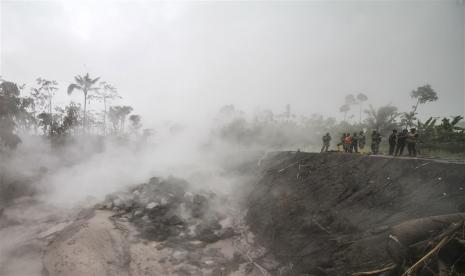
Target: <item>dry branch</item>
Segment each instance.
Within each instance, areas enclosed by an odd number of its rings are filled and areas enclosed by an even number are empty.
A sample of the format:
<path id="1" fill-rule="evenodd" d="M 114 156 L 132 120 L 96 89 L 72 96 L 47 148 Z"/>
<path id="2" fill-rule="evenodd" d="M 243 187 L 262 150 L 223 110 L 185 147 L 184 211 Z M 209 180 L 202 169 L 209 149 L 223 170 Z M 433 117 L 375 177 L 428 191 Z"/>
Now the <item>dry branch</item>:
<path id="1" fill-rule="evenodd" d="M 352 276 L 372 275 L 377 274 L 388 271 L 393 270 L 395 267 L 396 269 L 396 264 L 391 264 L 383 268 L 375 270 L 363 272 L 360 272 L 352 273 Z"/>
<path id="2" fill-rule="evenodd" d="M 414 273 L 427 261 L 443 247 L 452 239 L 454 238 L 454 233 L 458 230 L 464 225 L 464 220 L 460 223 L 456 224 L 452 223 L 450 227 L 443 233 L 439 236 L 440 241 L 437 245 L 421 258 L 413 265 L 402 274 L 402 276 L 408 276 L 413 274 Z"/>

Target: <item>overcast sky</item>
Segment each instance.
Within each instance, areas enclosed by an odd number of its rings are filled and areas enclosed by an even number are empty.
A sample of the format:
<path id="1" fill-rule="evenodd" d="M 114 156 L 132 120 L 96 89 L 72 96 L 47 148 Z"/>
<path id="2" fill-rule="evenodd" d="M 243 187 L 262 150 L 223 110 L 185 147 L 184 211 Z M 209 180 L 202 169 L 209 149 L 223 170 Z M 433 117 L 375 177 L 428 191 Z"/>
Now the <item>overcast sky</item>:
<path id="1" fill-rule="evenodd" d="M 258 107 L 282 111 L 288 102 L 294 112 L 300 114 L 320 113 L 341 118 L 338 108 L 342 105 L 346 94 L 364 92 L 375 107 L 391 103 L 403 110 L 409 109 L 413 102 L 409 97 L 409 91 L 428 82 L 439 94 L 439 102 L 420 107 L 419 112 L 431 116 L 464 114 L 464 7 L 463 0 L 444 1 L 380 2 L 357 1 L 343 2 L 161 2 L 141 1 L 137 2 L 1 1 L 1 76 L 9 80 L 33 86 L 35 78 L 40 77 L 57 80 L 61 88 L 55 101 L 63 105 L 71 99 L 66 94 L 66 87 L 73 79 L 74 75 L 88 72 L 93 76 L 98 76 L 117 87 L 126 104 L 130 105 L 150 123 L 162 120 L 203 119 L 206 114 L 211 114 L 222 105 L 231 103 L 247 111 L 252 111 Z M 81 95 L 74 95 L 73 100 L 82 101 Z"/>

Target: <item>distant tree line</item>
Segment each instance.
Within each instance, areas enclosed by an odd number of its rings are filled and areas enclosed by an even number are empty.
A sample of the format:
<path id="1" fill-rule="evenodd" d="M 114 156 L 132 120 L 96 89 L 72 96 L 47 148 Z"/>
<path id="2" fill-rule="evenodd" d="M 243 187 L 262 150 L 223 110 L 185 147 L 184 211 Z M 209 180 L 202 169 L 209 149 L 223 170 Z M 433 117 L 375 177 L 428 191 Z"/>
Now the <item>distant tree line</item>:
<path id="1" fill-rule="evenodd" d="M 291 107 L 287 105 L 284 112 L 276 114 L 270 110 L 261 110 L 250 116 L 230 105 L 223 106 L 218 113 L 216 120 L 216 125 L 213 131 L 215 136 L 232 143 L 245 146 L 252 146 L 264 148 L 298 148 L 309 144 L 320 145 L 322 136 L 328 132 L 335 136 L 348 132 L 352 133 L 364 130 L 369 133 L 373 130 L 379 131 L 383 136 L 387 136 L 393 129 L 403 129 L 416 128 L 424 144 L 439 146 L 446 143 L 465 144 L 465 129 L 460 124 L 464 118 L 460 115 L 449 118 L 430 118 L 423 123 L 418 117 L 418 111 L 421 105 L 438 100 L 438 95 L 430 85 L 423 85 L 410 92 L 410 97 L 416 101 L 410 111 L 399 111 L 397 107 L 390 104 L 376 108 L 369 104 L 367 109 L 362 106 L 368 101 L 368 96 L 362 93 L 346 95 L 344 99 L 344 104 L 338 109 L 344 116 L 344 120 L 338 121 L 332 117 L 327 118 L 316 113 L 310 116 L 298 116 L 291 113 Z M 358 118 L 354 119 L 354 115 L 348 116 L 349 113 L 355 106 Z"/>
<path id="2" fill-rule="evenodd" d="M 65 107 L 54 105 L 53 98 L 60 91 L 58 81 L 37 77 L 35 86 L 31 87 L 29 93 L 25 92 L 27 86 L 17 84 L 0 78 L 0 147 L 15 148 L 21 141 L 19 133 L 41 135 L 49 137 L 83 135 L 110 135 L 117 136 L 142 135 L 150 131 L 146 130 L 141 134 L 142 120 L 140 115 L 132 114 L 133 108 L 129 106 L 112 105 L 115 100 L 121 98 L 115 87 L 99 78 L 93 78 L 88 73 L 82 76 L 78 75 L 74 77 L 74 82 L 68 85 L 67 93 L 71 95 L 74 91 L 81 91 L 83 96 L 82 104 L 76 103 L 72 101 Z M 87 106 L 92 101 L 97 101 L 103 103 L 103 111 L 88 110 Z M 128 120 L 130 127 L 126 130 L 125 125 Z"/>

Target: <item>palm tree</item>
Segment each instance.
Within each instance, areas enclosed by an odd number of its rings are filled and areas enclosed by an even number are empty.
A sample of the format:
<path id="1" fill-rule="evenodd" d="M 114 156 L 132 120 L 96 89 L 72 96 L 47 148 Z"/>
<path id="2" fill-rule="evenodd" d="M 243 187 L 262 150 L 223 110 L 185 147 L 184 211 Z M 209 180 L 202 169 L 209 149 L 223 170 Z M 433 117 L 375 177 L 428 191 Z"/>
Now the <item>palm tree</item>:
<path id="1" fill-rule="evenodd" d="M 101 77 L 98 77 L 94 79 L 90 78 L 89 74 L 87 72 L 86 75 L 82 76 L 79 75 L 74 77 L 76 82 L 69 85 L 67 91 L 69 96 L 73 91 L 75 89 L 83 91 L 84 95 L 84 110 L 83 125 L 84 131 L 86 128 L 86 108 L 88 92 L 98 90 L 98 88 L 97 87 L 93 87 L 97 82 L 100 78 Z"/>
<path id="2" fill-rule="evenodd" d="M 344 121 L 346 121 L 347 116 L 347 112 L 350 111 L 350 105 L 346 103 L 347 104 L 342 105 L 339 109 L 340 112 L 343 113 L 344 113 Z"/>
<path id="3" fill-rule="evenodd" d="M 126 116 L 129 115 L 133 110 L 133 108 L 129 106 L 122 106 L 120 112 L 121 110 L 121 128 L 124 135 L 124 131 Z"/>

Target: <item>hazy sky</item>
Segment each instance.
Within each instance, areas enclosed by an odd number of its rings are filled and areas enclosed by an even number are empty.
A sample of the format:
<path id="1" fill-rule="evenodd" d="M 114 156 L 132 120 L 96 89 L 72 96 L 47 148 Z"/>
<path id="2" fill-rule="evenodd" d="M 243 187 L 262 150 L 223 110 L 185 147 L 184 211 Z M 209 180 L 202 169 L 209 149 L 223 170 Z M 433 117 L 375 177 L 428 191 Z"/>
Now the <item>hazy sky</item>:
<path id="1" fill-rule="evenodd" d="M 70 99 L 66 94 L 66 87 L 76 74 L 89 73 L 115 85 L 127 104 L 132 105 L 149 123 L 160 120 L 201 119 L 206 114 L 211 114 L 224 104 L 232 103 L 247 111 L 260 107 L 283 112 L 285 104 L 290 103 L 294 112 L 302 114 L 320 113 L 341 118 L 338 109 L 347 93 L 364 92 L 375 107 L 391 103 L 403 110 L 408 109 L 413 103 L 408 94 L 413 89 L 428 82 L 439 93 L 439 102 L 420 107 L 420 112 L 430 115 L 451 115 L 464 113 L 464 22 L 465 6 L 461 0 L 444 1 L 380 2 L 381 1 L 299 2 L 205 2 L 49 1 L 1 1 L 1 75 L 6 79 L 31 85 L 38 76 L 57 80 L 61 85 L 56 102 L 64 104 Z M 80 95 L 74 95 L 71 99 L 82 102 Z"/>

